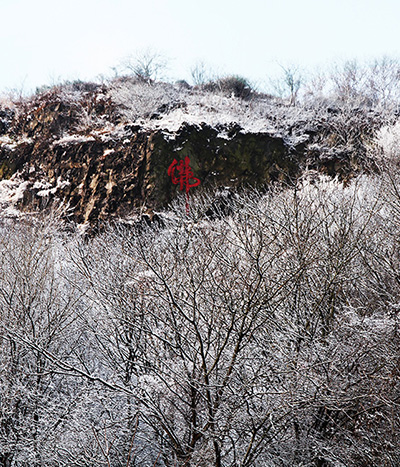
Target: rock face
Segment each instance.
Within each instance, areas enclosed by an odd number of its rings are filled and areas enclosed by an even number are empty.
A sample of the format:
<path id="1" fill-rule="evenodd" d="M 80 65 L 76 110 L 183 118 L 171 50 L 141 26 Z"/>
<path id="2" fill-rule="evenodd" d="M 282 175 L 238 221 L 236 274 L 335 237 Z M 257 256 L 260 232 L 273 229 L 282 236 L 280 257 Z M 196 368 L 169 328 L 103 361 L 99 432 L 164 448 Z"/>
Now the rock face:
<path id="1" fill-rule="evenodd" d="M 144 184 L 145 192 L 151 205 L 156 206 L 160 203 L 163 205 L 171 200 L 179 188 L 173 185 L 167 175 L 167 169 L 173 159 L 183 160 L 187 155 L 190 159 L 190 165 L 196 177 L 200 179 L 203 187 L 224 186 L 259 186 L 274 180 L 284 179 L 295 175 L 299 169 L 299 160 L 295 160 L 282 138 L 274 138 L 266 134 L 254 134 L 242 133 L 239 128 L 231 128 L 228 137 L 222 137 L 217 130 L 206 125 L 199 126 L 185 125 L 171 138 L 160 132 L 151 135 L 151 142 L 150 151 L 145 170 Z"/>
<path id="2" fill-rule="evenodd" d="M 167 173 L 168 168 L 175 157 L 178 161 L 188 155 L 194 175 L 201 180 L 202 187 L 252 185 L 261 185 L 267 182 L 293 176 L 299 171 L 299 161 L 292 156 L 282 140 L 263 134 L 258 135 L 237 133 L 229 139 L 219 137 L 216 130 L 207 126 L 199 127 L 185 126 L 172 138 L 164 133 L 142 131 L 137 127 L 126 125 L 124 129 L 124 138 L 118 141 L 103 141 L 99 138 L 78 138 L 62 139 L 48 144 L 26 143 L 13 150 L 2 149 L 3 177 L 7 177 L 18 170 L 22 172 L 23 179 L 31 182 L 31 190 L 26 190 L 22 204 L 27 208 L 44 208 L 55 196 L 68 204 L 70 213 L 77 222 L 92 222 L 112 216 L 123 216 L 135 209 L 157 209 L 166 205 L 179 191 L 179 187 L 173 184 Z"/>
<path id="3" fill-rule="evenodd" d="M 26 162 L 35 164 L 35 172 L 42 174 L 44 180 L 48 180 L 51 186 L 50 193 L 36 192 L 32 189 L 24 200 L 25 205 L 36 205 L 41 208 L 40 203 L 47 203 L 52 194 L 57 193 L 57 197 L 68 205 L 68 210 L 70 214 L 78 223 L 93 222 L 99 219 L 106 219 L 113 215 L 123 215 L 139 205 L 142 198 L 144 170 L 150 146 L 151 135 L 139 132 L 129 128 L 125 128 L 127 137 L 120 141 L 103 141 L 96 138 L 74 138 L 57 141 L 42 150 L 40 156 Z M 38 198 L 42 198 L 38 205 Z"/>
<path id="4" fill-rule="evenodd" d="M 36 96 L 14 108 L 3 108 L 0 112 L 0 181 L 18 176 L 25 189 L 22 196 L 17 197 L 19 208 L 28 210 L 45 208 L 55 202 L 64 204 L 66 214 L 78 223 L 95 222 L 129 214 L 135 211 L 146 212 L 166 206 L 179 191 L 168 176 L 167 170 L 174 158 L 180 160 L 189 155 L 194 176 L 201 180 L 201 189 L 209 187 L 262 185 L 277 180 L 290 180 L 297 176 L 305 166 L 331 174 L 352 172 L 352 158 L 341 155 L 324 159 L 306 148 L 318 133 L 304 131 L 297 143 L 281 135 L 245 131 L 237 123 L 213 126 L 206 124 L 182 124 L 176 132 L 163 129 L 149 129 L 145 126 L 122 120 L 103 86 L 94 85 L 74 96 L 55 90 Z"/>

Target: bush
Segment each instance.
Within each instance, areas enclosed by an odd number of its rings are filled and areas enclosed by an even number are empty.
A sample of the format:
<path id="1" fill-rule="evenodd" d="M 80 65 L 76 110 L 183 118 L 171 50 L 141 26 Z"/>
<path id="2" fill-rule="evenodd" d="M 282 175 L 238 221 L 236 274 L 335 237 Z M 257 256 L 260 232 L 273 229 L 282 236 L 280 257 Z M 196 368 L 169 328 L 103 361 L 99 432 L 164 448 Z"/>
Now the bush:
<path id="1" fill-rule="evenodd" d="M 232 97 L 236 97 L 244 99 L 248 99 L 252 95 L 253 91 L 252 87 L 247 79 L 243 77 L 237 75 L 233 75 L 218 79 L 217 81 L 211 81 L 204 85 L 203 84 L 203 89 L 213 92 L 220 91 L 225 95 Z"/>

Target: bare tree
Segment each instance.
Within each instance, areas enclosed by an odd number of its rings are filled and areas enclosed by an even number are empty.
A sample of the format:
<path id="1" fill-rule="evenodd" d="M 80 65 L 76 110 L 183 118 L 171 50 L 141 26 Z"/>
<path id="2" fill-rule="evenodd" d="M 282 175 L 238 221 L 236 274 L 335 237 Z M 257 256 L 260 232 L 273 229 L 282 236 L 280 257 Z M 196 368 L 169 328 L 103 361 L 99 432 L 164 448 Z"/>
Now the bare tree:
<path id="1" fill-rule="evenodd" d="M 122 71 L 127 71 L 132 73 L 135 78 L 144 83 L 150 84 L 162 78 L 167 66 L 167 59 L 159 53 L 150 49 L 147 49 L 140 52 L 138 52 L 126 58 L 122 63 Z"/>
<path id="2" fill-rule="evenodd" d="M 400 70 L 398 60 L 387 57 L 381 59 L 375 60 L 369 63 L 360 63 L 355 60 L 347 61 L 341 65 L 337 65 L 331 74 L 331 80 L 336 98 L 344 102 L 350 101 L 352 103 L 379 107 L 385 109 L 390 110 L 394 104 L 398 104 L 399 97 L 398 92 L 398 85 L 400 77 Z"/>
<path id="3" fill-rule="evenodd" d="M 279 97 L 286 98 L 289 100 L 290 105 L 296 105 L 297 100 L 299 91 L 304 81 L 304 79 L 298 67 L 293 65 L 287 66 L 279 65 L 282 71 L 282 76 L 272 81 L 272 87 Z"/>
<path id="4" fill-rule="evenodd" d="M 190 71 L 193 83 L 197 86 L 205 84 L 206 82 L 211 80 L 211 74 L 206 65 L 203 61 L 198 61 L 191 69 Z"/>
<path id="5" fill-rule="evenodd" d="M 0 462 L 1 466 L 16 465 L 28 465 L 36 466 L 47 464 L 52 455 L 52 444 L 59 439 L 64 417 L 68 414 L 76 394 L 59 375 L 53 372 L 52 366 L 41 350 L 59 353 L 60 358 L 67 358 L 75 340 L 72 334 L 76 317 L 74 311 L 78 298 L 70 287 L 66 286 L 60 278 L 61 269 L 61 253 L 54 225 L 51 218 L 43 220 L 21 221 L 19 225 L 1 226 L 0 294 L 1 386 L 0 438 Z"/>

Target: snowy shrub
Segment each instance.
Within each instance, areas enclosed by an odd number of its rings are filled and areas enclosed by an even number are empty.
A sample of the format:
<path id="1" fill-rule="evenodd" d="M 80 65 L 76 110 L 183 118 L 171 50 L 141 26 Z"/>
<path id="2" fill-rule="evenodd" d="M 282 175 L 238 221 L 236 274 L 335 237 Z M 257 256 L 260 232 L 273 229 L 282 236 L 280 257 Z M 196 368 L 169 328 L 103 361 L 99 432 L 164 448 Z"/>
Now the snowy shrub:
<path id="1" fill-rule="evenodd" d="M 216 92 L 222 92 L 224 96 L 231 97 L 235 97 L 244 99 L 248 99 L 252 93 L 252 88 L 250 84 L 246 78 L 235 75 L 220 78 L 215 81 L 211 81 L 202 85 L 201 88 L 207 91 Z"/>
<path id="2" fill-rule="evenodd" d="M 109 94 L 113 102 L 118 105 L 123 116 L 130 120 L 134 121 L 139 118 L 147 118 L 169 111 L 178 105 L 182 97 L 181 94 L 185 94 L 185 89 L 180 88 L 179 92 L 172 84 L 160 83 L 151 84 L 131 79 L 127 80 L 118 80 L 110 85 Z"/>
<path id="3" fill-rule="evenodd" d="M 376 138 L 376 142 L 380 150 L 380 154 L 377 154 L 377 158 L 382 162 L 393 163 L 397 163 L 400 158 L 400 121 L 397 121 L 394 125 L 382 127 L 379 131 Z"/>

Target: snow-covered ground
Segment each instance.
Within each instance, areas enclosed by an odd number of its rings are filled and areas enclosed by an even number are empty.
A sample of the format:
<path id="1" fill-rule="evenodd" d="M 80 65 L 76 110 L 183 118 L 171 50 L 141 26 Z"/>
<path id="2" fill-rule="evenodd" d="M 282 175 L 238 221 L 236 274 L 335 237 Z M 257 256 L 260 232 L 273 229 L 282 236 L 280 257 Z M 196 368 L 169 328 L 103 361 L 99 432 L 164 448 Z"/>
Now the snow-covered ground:
<path id="1" fill-rule="evenodd" d="M 112 85 L 108 94 L 119 109 L 120 114 L 129 121 L 139 124 L 145 129 L 156 130 L 162 130 L 172 133 L 176 132 L 185 124 L 198 125 L 205 124 L 220 131 L 220 136 L 225 137 L 227 129 L 233 125 L 239 125 L 243 133 L 267 133 L 281 138 L 287 129 L 298 123 L 310 121 L 315 117 L 317 109 L 291 106 L 286 104 L 282 101 L 268 96 L 255 96 L 246 100 L 221 93 L 195 89 L 184 89 L 165 83 L 159 83 L 152 85 L 128 81 Z"/>

